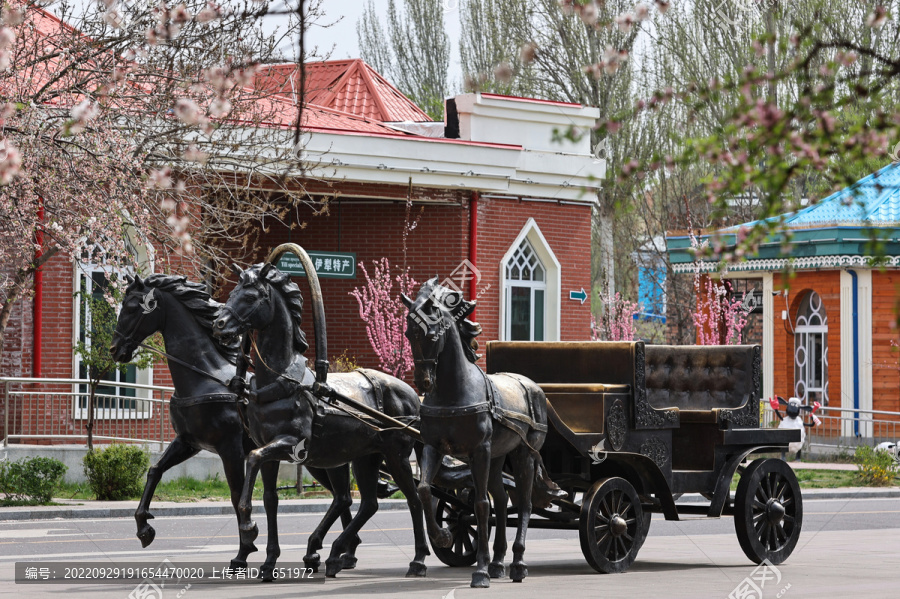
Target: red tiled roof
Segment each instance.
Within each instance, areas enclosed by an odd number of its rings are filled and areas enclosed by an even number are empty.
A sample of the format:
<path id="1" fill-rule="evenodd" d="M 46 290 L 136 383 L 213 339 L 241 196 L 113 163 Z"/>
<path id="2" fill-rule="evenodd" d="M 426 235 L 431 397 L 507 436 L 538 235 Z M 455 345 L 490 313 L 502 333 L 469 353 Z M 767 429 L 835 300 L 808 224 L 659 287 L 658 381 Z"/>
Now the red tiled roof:
<path id="1" fill-rule="evenodd" d="M 360 59 L 343 60 L 308 63 L 306 67 L 306 88 L 304 96 L 307 103 L 384 122 L 411 121 L 432 121 L 430 117 L 370 66 Z M 299 82 L 299 70 L 294 63 L 270 66 L 259 79 L 260 84 L 282 95 L 295 98 Z"/>

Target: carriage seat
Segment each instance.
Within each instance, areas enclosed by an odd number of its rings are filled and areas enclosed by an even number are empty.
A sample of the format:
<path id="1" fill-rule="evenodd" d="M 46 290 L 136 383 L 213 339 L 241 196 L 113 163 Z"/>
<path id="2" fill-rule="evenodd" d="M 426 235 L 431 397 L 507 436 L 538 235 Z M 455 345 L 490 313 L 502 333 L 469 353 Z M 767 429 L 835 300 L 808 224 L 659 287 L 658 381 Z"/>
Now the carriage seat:
<path id="1" fill-rule="evenodd" d="M 645 355 L 647 397 L 650 404 L 656 409 L 679 408 L 680 422 L 717 422 L 717 411 L 739 409 L 754 396 L 758 365 L 753 364 L 756 346 L 679 346 L 647 345 Z"/>

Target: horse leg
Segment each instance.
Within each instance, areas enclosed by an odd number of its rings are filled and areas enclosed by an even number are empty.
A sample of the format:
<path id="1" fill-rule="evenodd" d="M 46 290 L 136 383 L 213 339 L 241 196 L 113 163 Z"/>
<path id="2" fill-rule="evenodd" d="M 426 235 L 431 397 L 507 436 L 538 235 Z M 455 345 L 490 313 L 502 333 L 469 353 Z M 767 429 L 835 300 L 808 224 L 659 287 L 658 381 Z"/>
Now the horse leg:
<path id="1" fill-rule="evenodd" d="M 241 514 L 239 508 L 241 494 L 244 484 L 244 459 L 243 448 L 239 449 L 230 445 L 217 448 L 217 452 L 221 458 L 226 479 L 230 492 L 232 504 L 240 527 L 241 521 Z M 230 568 L 235 569 L 243 569 L 247 567 L 247 556 L 257 550 L 252 541 L 246 543 L 241 537 L 238 554 L 230 561 Z"/>
<path id="2" fill-rule="evenodd" d="M 407 577 L 426 577 L 427 568 L 424 562 L 426 556 L 430 554 L 428 547 L 423 524 L 423 511 L 422 504 L 417 492 L 409 460 L 409 451 L 404 452 L 399 447 L 393 448 L 388 448 L 384 456 L 389 470 L 393 477 L 395 482 L 406 497 L 413 523 L 415 543 L 415 558 L 409 565 L 409 569 L 406 574 Z"/>
<path id="3" fill-rule="evenodd" d="M 149 511 L 150 503 L 163 474 L 171 468 L 198 454 L 199 449 L 188 444 L 181 436 L 177 436 L 168 446 L 155 465 L 149 468 L 145 485 L 139 505 L 134 515 L 137 526 L 137 535 L 144 548 L 151 544 L 155 538 L 155 530 L 147 521 L 154 518 Z"/>
<path id="4" fill-rule="evenodd" d="M 355 555 L 356 550 L 361 543 L 361 539 L 358 535 L 354 535 L 354 537 L 349 541 L 347 549 L 342 556 L 342 569 L 347 570 L 355 568 L 358 560 Z M 348 495 L 350 502 L 344 510 L 340 512 L 340 516 L 342 529 L 346 528 L 352 520 L 353 515 L 350 510 L 350 505 L 352 505 L 352 496 L 349 495 L 349 474 L 347 474 L 347 480 L 346 487 L 348 491 Z M 349 464 L 344 467 L 350 468 Z M 328 490 L 331 491 L 330 487 Z M 332 495 L 334 496 L 333 490 Z"/>
<path id="5" fill-rule="evenodd" d="M 326 577 L 334 577 L 342 568 L 342 557 L 354 536 L 358 533 L 365 524 L 378 511 L 377 488 L 378 478 L 382 456 L 377 453 L 355 459 L 352 463 L 353 470 L 360 493 L 360 506 L 357 513 L 349 524 L 333 543 L 330 555 L 326 562 Z"/>
<path id="6" fill-rule="evenodd" d="M 508 545 L 506 535 L 508 495 L 503 484 L 502 470 L 505 460 L 505 456 L 493 459 L 490 466 L 489 483 L 489 490 L 493 499 L 496 519 L 496 525 L 494 533 L 493 558 L 488 568 L 490 578 L 503 578 L 507 573 L 503 562 L 505 557 Z"/>
<path id="7" fill-rule="evenodd" d="M 285 459 L 291 459 L 293 448 L 300 442 L 296 437 L 288 435 L 277 436 L 271 443 L 251 451 L 247 458 L 246 474 L 238 506 L 239 528 L 241 543 L 252 545 L 258 534 L 258 526 L 251 520 L 252 504 L 252 496 L 257 475 L 263 463 Z"/>
<path id="8" fill-rule="evenodd" d="M 264 463 L 261 467 L 261 472 L 264 489 L 263 498 L 267 521 L 267 557 L 260 570 L 259 578 L 265 582 L 270 582 L 274 580 L 274 570 L 275 564 L 280 555 L 280 547 L 278 537 L 277 510 L 278 506 L 277 478 L 280 464 L 279 460 Z"/>
<path id="9" fill-rule="evenodd" d="M 510 577 L 513 582 L 521 582 L 528 574 L 527 567 L 523 560 L 527 530 L 532 509 L 531 498 L 535 472 L 535 459 L 528 447 L 521 445 L 511 455 L 516 482 L 516 491 L 518 495 L 519 513 L 519 520 L 516 538 L 513 544 L 513 561 L 510 568 Z"/>
<path id="10" fill-rule="evenodd" d="M 425 521 L 428 534 L 435 547 L 448 548 L 452 545 L 452 536 L 448 528 L 438 528 L 435 518 L 431 489 L 431 485 L 441 465 L 443 455 L 434 447 L 426 444 L 422 450 L 421 461 L 421 469 L 422 477 L 419 483 L 417 491 L 425 516 Z"/>
<path id="11" fill-rule="evenodd" d="M 361 539 L 358 534 L 348 541 L 347 551 L 342 555 L 342 569 L 347 570 L 355 568 L 358 560 L 354 554 L 361 543 Z M 352 513 L 348 507 L 340 515 L 342 525 L 342 529 L 346 528 L 352 520 Z"/>
<path id="12" fill-rule="evenodd" d="M 477 547 L 477 565 L 476 570 L 473 574 L 470 586 L 474 588 L 486 588 L 490 586 L 490 579 L 488 571 L 489 543 L 489 533 L 490 503 L 488 495 L 488 483 L 490 468 L 490 441 L 487 441 L 476 447 L 469 457 L 475 489 L 475 500 L 474 505 L 479 537 Z"/>
<path id="13" fill-rule="evenodd" d="M 305 566 L 317 573 L 321 562 L 318 552 L 323 547 L 323 541 L 329 530 L 340 515 L 342 521 L 346 518 L 344 525 L 345 530 L 351 519 L 349 508 L 352 504 L 352 498 L 350 492 L 350 474 L 349 465 L 345 465 L 327 470 L 314 467 L 307 467 L 308 472 L 332 493 L 333 499 L 325 515 L 308 540 L 307 552 L 303 559 Z"/>

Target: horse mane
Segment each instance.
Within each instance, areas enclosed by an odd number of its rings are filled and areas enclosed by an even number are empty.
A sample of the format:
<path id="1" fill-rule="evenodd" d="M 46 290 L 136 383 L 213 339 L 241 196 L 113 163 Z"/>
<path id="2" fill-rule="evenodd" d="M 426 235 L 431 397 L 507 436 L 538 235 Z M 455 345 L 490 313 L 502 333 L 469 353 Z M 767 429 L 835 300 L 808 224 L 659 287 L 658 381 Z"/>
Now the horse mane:
<path id="1" fill-rule="evenodd" d="M 168 293 L 174 297 L 192 314 L 199 325 L 210 334 L 210 336 L 221 349 L 222 354 L 230 361 L 236 360 L 240 352 L 239 339 L 234 339 L 227 343 L 212 335 L 215 319 L 222 304 L 212 299 L 203 284 L 190 281 L 181 276 L 158 274 L 152 274 L 142 281 L 145 286 L 155 288 Z"/>
<path id="2" fill-rule="evenodd" d="M 297 284 L 292 281 L 289 275 L 274 267 L 269 269 L 266 275 L 266 280 L 282 294 L 286 303 L 293 326 L 293 341 L 295 349 L 300 353 L 306 352 L 309 347 L 305 334 L 302 328 L 303 300 L 301 291 Z M 264 262 L 252 266 L 244 272 L 257 277 L 264 266 Z"/>
<path id="3" fill-rule="evenodd" d="M 479 346 L 476 338 L 482 333 L 482 328 L 479 323 L 470 320 L 466 317 L 473 312 L 477 302 L 464 299 L 459 291 L 440 285 L 436 276 L 424 283 L 417 298 L 417 304 L 420 299 L 433 298 L 435 306 L 442 312 L 448 312 L 443 317 L 452 319 L 455 324 L 462 343 L 465 355 L 470 362 L 475 363 L 481 357 L 477 353 Z"/>

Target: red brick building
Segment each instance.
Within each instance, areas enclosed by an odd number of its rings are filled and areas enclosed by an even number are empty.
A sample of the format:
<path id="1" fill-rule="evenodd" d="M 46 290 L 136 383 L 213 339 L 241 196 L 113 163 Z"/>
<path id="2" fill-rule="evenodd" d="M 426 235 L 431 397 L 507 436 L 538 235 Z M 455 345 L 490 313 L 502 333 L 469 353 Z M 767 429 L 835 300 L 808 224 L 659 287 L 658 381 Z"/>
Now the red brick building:
<path id="1" fill-rule="evenodd" d="M 592 155 L 589 140 L 552 142 L 553 132 L 573 126 L 589 131 L 599 111 L 578 105 L 485 94 L 467 94 L 448 100 L 445 122 L 436 124 L 362 60 L 310 64 L 303 136 L 297 155 L 305 168 L 296 168 L 296 183 L 307 191 L 311 205 L 296 211 L 293 222 L 306 225 L 292 230 L 280 224 L 271 225 L 255 252 L 258 261 L 279 243 L 292 240 L 312 252 L 353 253 L 356 264 L 370 265 L 385 256 L 396 269 L 406 266 L 419 283 L 436 274 L 442 278 L 477 272 L 464 290 L 479 301 L 475 318 L 484 326 L 482 340 L 501 339 L 587 340 L 590 329 L 590 302 L 570 299 L 570 292 L 590 289 L 592 209 L 598 180 L 604 176 L 605 163 Z M 75 291 L 90 291 L 94 269 L 67 256 L 57 256 L 45 266 L 34 298 L 20 302 L 10 324 L 0 366 L 0 375 L 75 378 L 81 373 L 72 349 L 82 327 Z M 356 302 L 348 293 L 365 282 L 358 267 L 350 278 L 321 278 L 332 359 L 346 350 L 360 365 L 377 367 Z M 283 96 L 286 123 L 291 122 L 297 81 L 294 65 L 272 68 L 262 80 Z M 164 366 L 127 374 L 123 380 L 166 385 L 170 381 Z M 72 430 L 76 423 L 70 409 L 60 430 Z M 131 423 L 136 435 L 149 425 L 137 418 Z M 151 248 L 139 261 L 152 271 Z M 282 143 L 293 144 L 286 128 Z M 415 223 L 406 237 L 404 253 L 404 230 Z M 35 328 L 35 314 L 42 320 Z"/>

